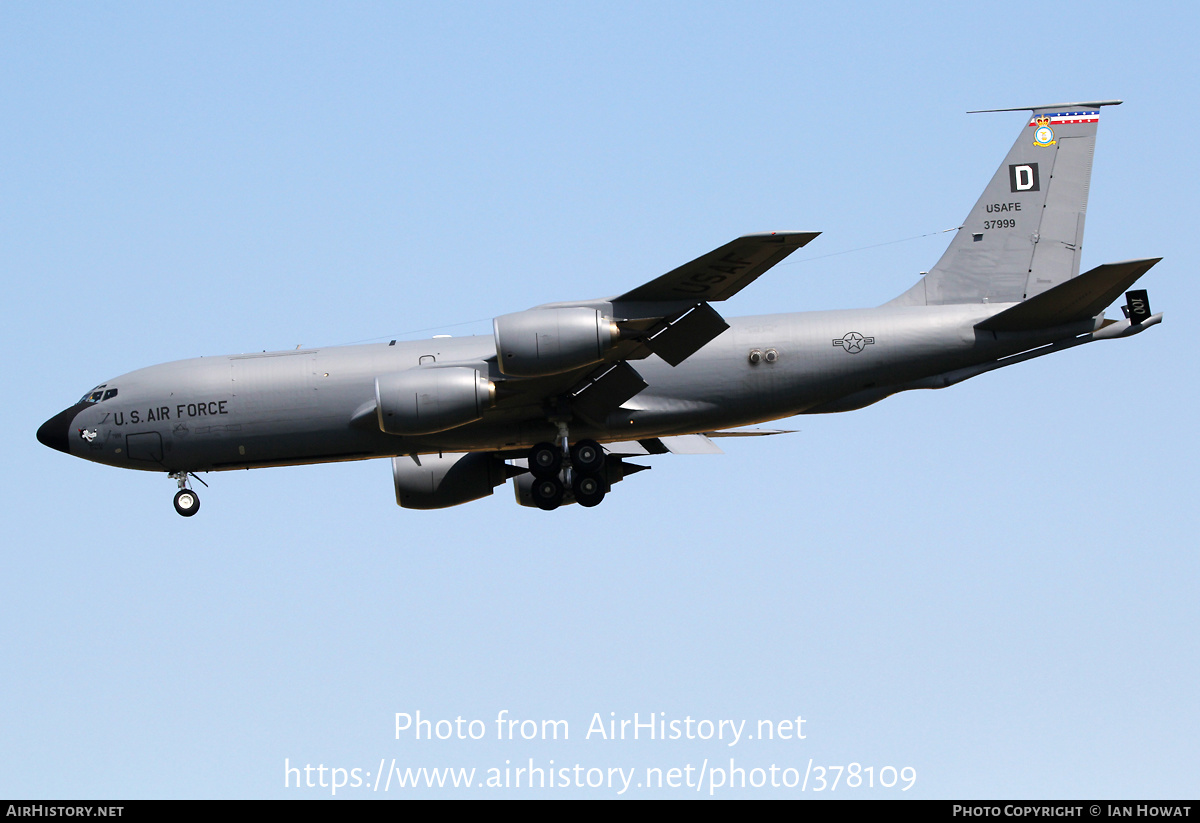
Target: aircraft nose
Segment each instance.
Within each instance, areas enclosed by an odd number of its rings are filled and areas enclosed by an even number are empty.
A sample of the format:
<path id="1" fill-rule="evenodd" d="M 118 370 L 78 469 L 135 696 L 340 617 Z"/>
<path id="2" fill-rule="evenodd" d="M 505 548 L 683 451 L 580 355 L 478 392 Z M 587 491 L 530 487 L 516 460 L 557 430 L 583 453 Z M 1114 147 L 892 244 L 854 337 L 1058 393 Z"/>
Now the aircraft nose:
<path id="1" fill-rule="evenodd" d="M 72 422 L 83 406 L 76 405 L 54 416 L 41 425 L 37 432 L 37 438 L 42 444 L 65 453 L 70 453 L 69 445 Z"/>

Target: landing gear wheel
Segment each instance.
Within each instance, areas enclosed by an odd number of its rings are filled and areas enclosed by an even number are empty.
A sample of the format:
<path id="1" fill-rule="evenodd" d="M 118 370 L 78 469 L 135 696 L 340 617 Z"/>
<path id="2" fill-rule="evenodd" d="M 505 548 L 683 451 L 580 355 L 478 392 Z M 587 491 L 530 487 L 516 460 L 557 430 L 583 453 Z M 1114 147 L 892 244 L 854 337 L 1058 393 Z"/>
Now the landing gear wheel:
<path id="1" fill-rule="evenodd" d="M 544 510 L 551 511 L 555 509 L 561 504 L 564 494 L 564 488 L 562 484 L 556 477 L 536 479 L 530 489 L 530 493 L 535 505 Z"/>
<path id="2" fill-rule="evenodd" d="M 534 476 L 540 479 L 552 479 L 559 473 L 562 463 L 562 450 L 554 444 L 542 442 L 537 444 L 530 450 L 528 459 L 529 469 Z"/>
<path id="3" fill-rule="evenodd" d="M 185 517 L 190 517 L 198 512 L 200 505 L 200 501 L 198 495 L 193 491 L 189 489 L 182 489 L 174 496 L 174 507 L 178 514 Z"/>
<path id="4" fill-rule="evenodd" d="M 577 503 L 584 507 L 592 507 L 598 505 L 605 497 L 606 491 L 604 482 L 599 478 L 589 475 L 577 475 L 573 483 L 573 493 Z"/>
<path id="5" fill-rule="evenodd" d="M 593 474 L 599 471 L 604 464 L 605 454 L 601 446 L 594 440 L 585 439 L 577 442 L 571 449 L 571 455 L 572 467 L 579 472 L 587 474 Z"/>

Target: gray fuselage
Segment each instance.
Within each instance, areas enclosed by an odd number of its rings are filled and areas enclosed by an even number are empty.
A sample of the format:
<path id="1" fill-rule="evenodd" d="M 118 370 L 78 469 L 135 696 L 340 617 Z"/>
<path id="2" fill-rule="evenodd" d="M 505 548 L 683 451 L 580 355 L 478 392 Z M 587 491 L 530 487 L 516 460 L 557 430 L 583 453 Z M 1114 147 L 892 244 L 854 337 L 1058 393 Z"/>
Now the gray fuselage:
<path id="1" fill-rule="evenodd" d="M 69 423 L 69 452 L 77 457 L 116 466 L 153 471 L 208 471 L 444 452 L 486 451 L 515 453 L 556 434 L 543 406 L 506 401 L 492 336 L 469 337 L 200 358 L 147 367 L 105 382 L 115 397 L 80 407 Z M 977 304 L 940 306 L 892 306 L 870 309 L 766 315 L 731 319 L 729 329 L 675 368 L 652 356 L 636 364 L 648 387 L 608 416 L 603 425 L 572 421 L 571 435 L 607 442 L 709 431 L 764 422 L 803 413 L 842 411 L 862 407 L 922 380 L 1004 357 L 1089 330 L 1076 328 L 1002 335 L 975 330 L 974 325 L 1008 305 Z M 497 403 L 475 422 L 430 435 L 398 436 L 382 432 L 375 417 L 375 379 L 382 374 L 448 365 L 474 365 L 501 387 Z"/>

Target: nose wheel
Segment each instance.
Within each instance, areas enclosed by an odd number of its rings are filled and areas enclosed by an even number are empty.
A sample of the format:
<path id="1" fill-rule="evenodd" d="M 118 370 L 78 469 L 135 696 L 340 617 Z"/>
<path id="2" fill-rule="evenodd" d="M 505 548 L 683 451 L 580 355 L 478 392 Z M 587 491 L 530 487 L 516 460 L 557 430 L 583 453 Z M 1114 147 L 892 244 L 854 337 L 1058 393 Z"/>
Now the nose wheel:
<path id="1" fill-rule="evenodd" d="M 177 481 L 179 489 L 175 495 L 173 503 L 176 511 L 180 516 L 190 517 L 196 514 L 200 507 L 200 500 L 198 494 L 188 487 L 188 472 L 173 472 L 168 475 Z M 196 477 L 201 482 L 205 482 Z"/>
<path id="2" fill-rule="evenodd" d="M 200 504 L 199 496 L 193 491 L 189 489 L 182 489 L 175 494 L 174 501 L 174 505 L 175 509 L 180 516 L 188 517 L 192 516 L 198 512 Z"/>

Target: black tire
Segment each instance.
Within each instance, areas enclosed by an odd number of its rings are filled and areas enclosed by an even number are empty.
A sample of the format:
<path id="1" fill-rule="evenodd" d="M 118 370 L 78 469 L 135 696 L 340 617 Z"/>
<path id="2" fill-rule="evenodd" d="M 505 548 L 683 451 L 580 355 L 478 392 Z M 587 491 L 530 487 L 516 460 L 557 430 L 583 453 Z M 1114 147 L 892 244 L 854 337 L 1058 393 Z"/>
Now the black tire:
<path id="1" fill-rule="evenodd" d="M 547 511 L 552 511 L 561 505 L 565 491 L 563 485 L 556 477 L 536 479 L 530 488 L 530 494 L 536 506 Z"/>
<path id="2" fill-rule="evenodd" d="M 602 479 L 591 475 L 582 474 L 575 477 L 572 490 L 577 503 L 584 507 L 592 507 L 597 505 L 604 499 L 606 492 L 606 485 Z"/>
<path id="3" fill-rule="evenodd" d="M 190 517 L 196 514 L 200 507 L 200 500 L 197 494 L 193 491 L 189 489 L 182 489 L 174 496 L 174 507 L 178 514 L 185 517 Z"/>
<path id="4" fill-rule="evenodd" d="M 562 463 L 562 451 L 554 444 L 542 442 L 537 444 L 530 449 L 528 458 L 529 470 L 536 477 L 540 479 L 548 479 L 556 477 L 561 469 Z"/>
<path id="5" fill-rule="evenodd" d="M 605 453 L 602 447 L 594 440 L 585 439 L 579 441 L 571 447 L 571 454 L 572 466 L 576 471 L 586 474 L 597 474 L 605 463 Z"/>

